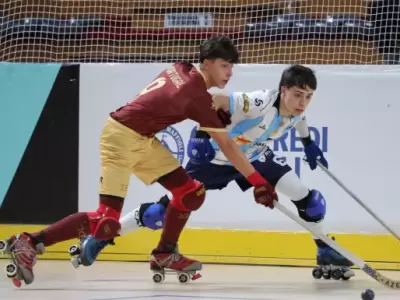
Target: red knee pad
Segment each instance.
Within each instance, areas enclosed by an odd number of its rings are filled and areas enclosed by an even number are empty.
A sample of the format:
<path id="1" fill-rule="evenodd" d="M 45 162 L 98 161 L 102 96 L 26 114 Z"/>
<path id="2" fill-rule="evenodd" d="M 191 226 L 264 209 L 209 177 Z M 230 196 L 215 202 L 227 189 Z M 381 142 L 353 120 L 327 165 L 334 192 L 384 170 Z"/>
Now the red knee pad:
<path id="1" fill-rule="evenodd" d="M 206 191 L 204 185 L 197 181 L 190 179 L 183 185 L 170 191 L 174 195 L 170 203 L 176 208 L 180 210 L 185 212 L 194 211 L 200 208 L 204 202 L 206 194 Z"/>
<path id="2" fill-rule="evenodd" d="M 120 215 L 121 212 L 107 206 L 103 204 L 100 204 L 96 212 L 92 212 L 88 214 L 90 225 L 90 231 L 92 235 L 96 238 L 100 240 L 110 240 L 118 235 L 121 228 L 119 221 Z"/>

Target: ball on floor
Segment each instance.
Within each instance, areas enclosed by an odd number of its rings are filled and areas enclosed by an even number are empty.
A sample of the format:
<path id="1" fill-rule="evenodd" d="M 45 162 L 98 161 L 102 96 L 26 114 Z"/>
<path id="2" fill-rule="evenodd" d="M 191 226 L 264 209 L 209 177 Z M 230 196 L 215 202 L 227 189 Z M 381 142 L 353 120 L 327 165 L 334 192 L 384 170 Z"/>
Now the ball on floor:
<path id="1" fill-rule="evenodd" d="M 366 290 L 362 292 L 361 296 L 362 300 L 373 300 L 375 296 L 373 291 L 370 289 L 366 289 Z"/>

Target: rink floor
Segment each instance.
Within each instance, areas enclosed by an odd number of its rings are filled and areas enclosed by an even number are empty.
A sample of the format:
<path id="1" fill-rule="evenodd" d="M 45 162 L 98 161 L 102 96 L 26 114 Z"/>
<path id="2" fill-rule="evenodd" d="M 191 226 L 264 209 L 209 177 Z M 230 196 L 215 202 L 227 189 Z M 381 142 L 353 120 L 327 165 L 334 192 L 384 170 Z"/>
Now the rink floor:
<path id="1" fill-rule="evenodd" d="M 31 285 L 16 289 L 4 275 L 0 280 L 0 291 L 1 299 L 18 300 L 115 300 L 144 299 L 178 299 L 253 300 L 257 299 L 274 300 L 281 300 L 294 299 L 298 300 L 361 299 L 361 292 L 367 288 L 373 289 L 376 295 L 375 299 L 396 300 L 400 299 L 400 290 L 391 290 L 379 284 L 362 272 L 357 270 L 356 276 L 348 281 L 320 280 L 313 279 L 311 273 L 312 269 L 304 268 L 219 265 L 205 265 L 200 279 L 187 284 L 179 284 L 175 275 L 168 276 L 162 284 L 154 284 L 147 263 L 119 262 L 97 262 L 93 266 L 76 270 L 72 268 L 68 261 L 38 261 L 35 282 Z M 400 272 L 381 271 L 387 276 L 399 280 Z M 6 264 L 7 260 L 0 260 L 1 268 Z"/>

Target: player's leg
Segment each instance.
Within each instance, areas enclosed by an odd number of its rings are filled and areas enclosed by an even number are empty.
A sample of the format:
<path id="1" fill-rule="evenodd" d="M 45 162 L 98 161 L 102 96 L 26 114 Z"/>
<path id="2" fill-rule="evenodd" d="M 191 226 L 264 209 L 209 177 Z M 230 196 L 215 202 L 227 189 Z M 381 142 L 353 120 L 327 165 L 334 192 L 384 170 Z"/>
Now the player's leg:
<path id="1" fill-rule="evenodd" d="M 165 211 L 172 197 L 171 192 L 170 195 L 165 195 L 160 198 L 158 202 L 144 203 L 137 208 L 123 216 L 120 220 L 121 226 L 121 235 L 127 232 L 131 232 L 136 230 L 140 227 L 146 227 L 155 230 L 162 228 L 165 215 Z M 186 171 L 191 178 L 202 183 L 206 190 L 223 189 L 228 185 L 230 181 L 237 179 L 241 175 L 232 167 L 222 166 L 210 164 L 193 164 L 190 160 L 185 168 Z"/>
<path id="2" fill-rule="evenodd" d="M 276 190 L 290 197 L 297 208 L 299 216 L 304 220 L 309 223 L 319 227 L 322 232 L 322 223 L 326 213 L 326 201 L 321 192 L 315 189 L 309 190 L 305 197 L 301 197 L 306 188 L 300 180 L 293 170 L 281 176 L 276 185 Z M 353 263 L 319 239 L 313 236 L 315 242 L 317 246 L 317 265 L 320 266 L 317 271 L 321 275 L 314 275 L 315 277 L 322 276 L 329 279 L 335 272 L 336 279 L 348 279 L 356 274 L 348 268 L 353 265 Z"/>
<path id="3" fill-rule="evenodd" d="M 140 228 L 148 228 L 153 230 L 157 230 L 162 228 L 164 221 L 166 208 L 169 204 L 170 201 L 168 196 L 164 196 L 157 202 L 147 203 L 143 203 L 138 207 L 120 218 L 121 229 L 119 236 L 129 232 L 133 232 Z M 80 264 L 84 266 L 90 266 L 95 262 L 98 256 L 105 247 L 109 245 L 115 245 L 114 239 L 106 240 L 99 240 L 91 235 L 89 235 L 82 241 L 81 246 L 84 250 L 80 255 Z"/>
<path id="4" fill-rule="evenodd" d="M 162 229 L 165 219 L 165 212 L 172 196 L 164 195 L 158 202 L 152 203 L 143 203 L 137 208 L 123 216 L 120 220 L 121 226 L 121 230 L 120 235 L 130 232 L 136 231 L 139 227 L 145 227 L 154 230 Z M 189 161 L 185 168 L 190 177 L 195 180 L 202 182 L 206 190 L 211 189 L 222 189 L 226 187 L 230 181 L 234 180 L 240 176 L 240 173 L 236 171 L 236 169 L 232 167 L 209 164 L 196 164 Z M 87 252 L 90 254 L 88 258 L 84 259 L 85 265 L 91 265 L 95 260 L 98 255 L 108 244 L 114 244 L 114 241 L 105 241 L 97 242 L 93 237 L 89 236 L 85 242 L 87 249 L 92 248 Z"/>
<path id="5" fill-rule="evenodd" d="M 269 182 L 275 187 L 277 191 L 287 196 L 293 203 L 296 207 L 299 215 L 302 219 L 323 231 L 323 222 L 326 212 L 326 202 L 322 194 L 317 190 L 313 189 L 311 190 L 301 182 L 299 178 L 284 159 L 278 157 L 270 150 L 269 150 L 257 160 L 253 164 L 256 170 Z M 318 249 L 317 254 L 317 262 L 319 265 L 323 263 L 340 266 L 350 266 L 353 264 L 345 258 L 316 237 L 313 237 Z M 241 179 L 238 183 L 240 187 L 244 190 L 250 187 L 249 184 Z"/>
<path id="6" fill-rule="evenodd" d="M 130 129 L 111 119 L 113 129 L 110 142 L 104 141 L 101 146 L 102 170 L 100 186 L 100 194 L 102 198 L 108 198 L 113 201 L 114 206 L 119 201 L 121 204 L 117 211 L 110 202 L 105 208 L 105 212 L 117 212 L 117 214 L 109 217 L 104 212 L 100 219 L 95 213 L 88 214 L 90 218 L 97 221 L 96 230 L 90 230 L 90 234 L 83 235 L 79 251 L 72 251 L 72 255 L 78 254 L 76 258 L 72 260 L 74 266 L 84 265 L 87 266 L 93 264 L 99 253 L 106 245 L 113 243 L 113 238 L 120 234 L 121 230 L 120 217 L 123 201 L 126 195 L 129 182 L 129 178 L 132 172 L 132 166 L 147 158 L 147 150 L 149 142 L 148 138 L 143 137 Z"/>
<path id="7" fill-rule="evenodd" d="M 134 173 L 146 183 L 150 183 L 157 181 L 172 194 L 172 198 L 166 210 L 165 220 L 160 240 L 158 246 L 153 250 L 152 254 L 151 269 L 163 271 L 165 268 L 193 272 L 201 269 L 201 263 L 195 260 L 189 259 L 179 254 L 177 250 L 177 244 L 181 233 L 192 211 L 199 209 L 202 205 L 205 199 L 205 189 L 204 185 L 193 179 L 187 173 L 178 163 L 168 150 L 162 146 L 157 139 L 149 150 L 153 159 L 135 167 Z"/>
<path id="8" fill-rule="evenodd" d="M 73 214 L 38 232 L 30 233 L 20 233 L 9 238 L 7 242 L 9 246 L 8 251 L 11 255 L 15 255 L 18 266 L 22 273 L 20 277 L 28 284 L 33 281 L 33 274 L 32 270 L 33 266 L 36 261 L 36 253 L 43 253 L 45 247 L 64 241 L 78 237 L 81 238 L 89 234 L 95 235 L 98 239 L 109 239 L 118 234 L 120 226 L 118 221 L 129 181 L 131 161 L 130 150 L 125 148 L 129 143 L 126 135 L 123 131 L 119 131 L 112 123 L 107 122 L 103 130 L 100 143 L 102 163 L 102 176 L 100 192 L 100 201 L 98 209 L 94 212 L 81 212 Z"/>

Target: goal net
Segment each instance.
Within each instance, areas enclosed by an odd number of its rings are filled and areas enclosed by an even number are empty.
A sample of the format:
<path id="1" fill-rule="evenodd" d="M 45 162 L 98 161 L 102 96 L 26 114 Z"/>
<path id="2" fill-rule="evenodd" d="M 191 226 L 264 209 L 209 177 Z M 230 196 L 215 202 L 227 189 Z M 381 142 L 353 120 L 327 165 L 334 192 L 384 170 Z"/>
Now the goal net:
<path id="1" fill-rule="evenodd" d="M 361 0 L 177 0 L 3 0 L 0 4 L 0 61 L 29 62 L 171 62 L 182 59 L 196 62 L 199 45 L 205 38 L 224 33 L 233 39 L 241 53 L 241 63 L 266 63 L 347 64 L 389 64 L 398 63 L 399 35 L 399 0 L 365 1 Z"/>

